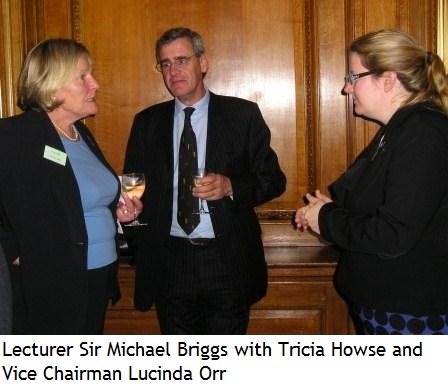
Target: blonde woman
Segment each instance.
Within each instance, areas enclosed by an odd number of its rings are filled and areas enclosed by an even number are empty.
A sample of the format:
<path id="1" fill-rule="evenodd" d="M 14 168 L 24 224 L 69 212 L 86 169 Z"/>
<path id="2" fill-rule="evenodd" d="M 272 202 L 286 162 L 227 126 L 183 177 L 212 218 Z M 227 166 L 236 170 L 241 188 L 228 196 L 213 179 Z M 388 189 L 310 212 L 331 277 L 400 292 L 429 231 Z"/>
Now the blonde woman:
<path id="1" fill-rule="evenodd" d="M 309 228 L 341 249 L 341 257 L 335 276 L 336 287 L 348 303 L 359 333 L 376 334 L 448 334 L 448 91 L 445 67 L 439 56 L 422 48 L 412 37 L 402 31 L 382 30 L 365 35 L 355 40 L 349 48 L 349 69 L 344 90 L 353 100 L 355 114 L 383 124 L 377 135 L 346 172 L 330 186 L 331 198 L 318 191 L 307 195 L 308 205 L 299 209 L 296 214 L 296 222 L 299 228 Z"/>
<path id="2" fill-rule="evenodd" d="M 21 114 L 0 120 L 0 229 L 0 240 L 10 267 L 13 296 L 13 334 L 102 334 L 108 300 L 115 301 L 120 297 L 116 275 L 117 269 L 116 216 L 121 221 L 132 221 L 134 209 L 141 210 L 142 206 L 138 200 L 125 199 L 125 203 L 119 203 L 120 188 L 118 179 L 101 152 L 91 133 L 80 119 L 97 114 L 98 106 L 95 98 L 99 85 L 92 73 L 92 65 L 89 53 L 82 44 L 68 39 L 51 39 L 39 43 L 28 54 L 23 65 L 19 82 L 19 106 L 25 111 Z"/>

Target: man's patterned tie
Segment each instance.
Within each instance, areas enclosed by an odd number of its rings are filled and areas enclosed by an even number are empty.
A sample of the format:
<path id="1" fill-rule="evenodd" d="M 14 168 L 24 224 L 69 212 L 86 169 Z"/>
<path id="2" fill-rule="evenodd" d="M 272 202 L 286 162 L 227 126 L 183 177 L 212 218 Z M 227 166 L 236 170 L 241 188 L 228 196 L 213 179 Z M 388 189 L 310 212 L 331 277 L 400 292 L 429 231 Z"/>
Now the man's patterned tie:
<path id="1" fill-rule="evenodd" d="M 191 107 L 184 108 L 185 115 L 184 128 L 181 137 L 179 149 L 179 162 L 178 185 L 178 208 L 177 219 L 179 224 L 187 234 L 191 233 L 199 223 L 200 219 L 198 212 L 198 199 L 192 196 L 193 179 L 198 167 L 197 156 L 197 149 L 196 138 L 191 123 L 191 115 L 195 109 Z"/>

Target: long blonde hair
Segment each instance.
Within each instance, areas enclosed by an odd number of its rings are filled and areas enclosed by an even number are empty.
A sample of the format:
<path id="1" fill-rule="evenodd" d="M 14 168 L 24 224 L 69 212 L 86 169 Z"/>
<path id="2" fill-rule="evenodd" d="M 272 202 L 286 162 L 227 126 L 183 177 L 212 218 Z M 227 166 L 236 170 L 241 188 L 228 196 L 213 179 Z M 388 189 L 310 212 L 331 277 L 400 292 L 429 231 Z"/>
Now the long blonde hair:
<path id="1" fill-rule="evenodd" d="M 349 48 L 349 52 L 354 52 L 359 55 L 364 66 L 375 74 L 380 75 L 386 71 L 394 71 L 404 88 L 409 92 L 410 96 L 404 105 L 409 105 L 421 102 L 431 102 L 448 114 L 448 79 L 443 61 L 437 54 L 427 51 L 410 35 L 401 31 L 387 29 L 365 34 L 353 41 Z"/>

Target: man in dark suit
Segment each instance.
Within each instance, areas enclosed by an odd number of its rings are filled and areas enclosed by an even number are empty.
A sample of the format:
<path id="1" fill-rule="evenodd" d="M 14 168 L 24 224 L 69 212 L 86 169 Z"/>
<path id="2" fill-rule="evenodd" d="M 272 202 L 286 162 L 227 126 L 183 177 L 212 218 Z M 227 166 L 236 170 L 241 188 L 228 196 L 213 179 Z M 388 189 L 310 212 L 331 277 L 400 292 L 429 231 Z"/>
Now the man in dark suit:
<path id="1" fill-rule="evenodd" d="M 205 87 L 203 79 L 209 67 L 201 36 L 187 28 L 176 28 L 167 31 L 158 40 L 156 46 L 157 68 L 162 74 L 165 85 L 175 99 L 149 107 L 135 116 L 125 158 L 125 172 L 140 171 L 146 174 L 148 185 L 143 197 L 144 207 L 142 217 L 148 225 L 137 233 L 135 254 L 136 266 L 135 304 L 137 309 L 148 310 L 155 302 L 162 334 L 244 334 L 247 330 L 250 306 L 265 295 L 267 286 L 267 270 L 261 237 L 261 231 L 254 207 L 281 195 L 285 189 L 286 179 L 279 166 L 276 154 L 270 147 L 270 132 L 256 104 L 239 98 L 215 95 Z M 183 186 L 192 183 L 196 167 L 206 167 L 208 174 L 193 188 L 185 191 Z M 185 148 L 184 134 L 190 134 L 193 129 L 194 163 L 186 162 L 191 145 Z M 183 203 L 192 194 L 195 198 L 189 212 Z M 204 201 L 204 207 L 209 213 L 198 214 L 200 199 Z M 190 178 L 186 178 L 186 169 L 191 169 Z M 184 226 L 187 221 L 192 224 Z"/>

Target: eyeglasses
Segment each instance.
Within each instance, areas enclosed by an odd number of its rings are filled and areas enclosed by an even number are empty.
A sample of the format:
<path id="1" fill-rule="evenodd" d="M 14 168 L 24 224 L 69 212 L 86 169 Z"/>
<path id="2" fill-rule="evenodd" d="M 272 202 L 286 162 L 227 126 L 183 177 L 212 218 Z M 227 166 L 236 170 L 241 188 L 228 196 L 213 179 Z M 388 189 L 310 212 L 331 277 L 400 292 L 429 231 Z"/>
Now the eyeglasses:
<path id="1" fill-rule="evenodd" d="M 355 81 L 361 78 L 375 73 L 372 71 L 368 71 L 366 72 L 365 72 L 354 74 L 350 72 L 345 76 L 345 82 L 346 84 L 349 83 L 352 85 L 353 85 Z"/>
<path id="2" fill-rule="evenodd" d="M 165 72 L 171 69 L 171 68 L 173 64 L 177 67 L 182 68 L 189 64 L 190 60 L 196 55 L 192 55 L 188 57 L 184 56 L 175 57 L 173 62 L 166 60 L 160 62 L 156 64 L 156 69 L 160 72 Z"/>

